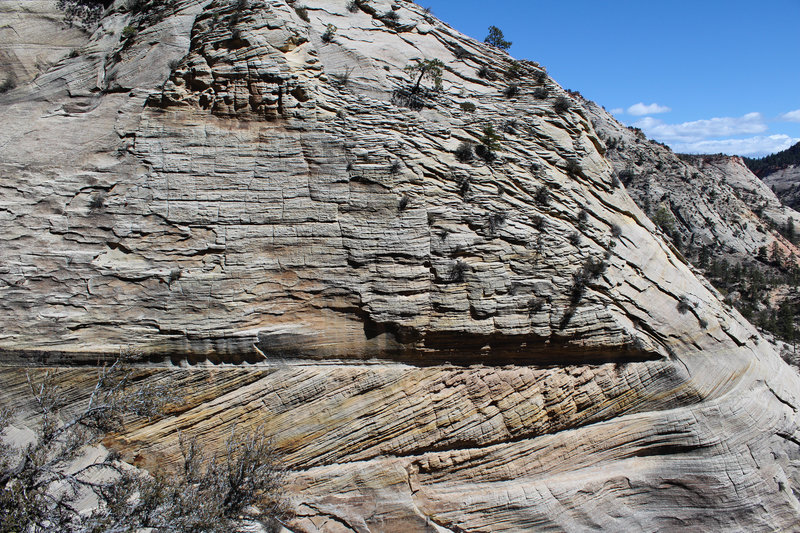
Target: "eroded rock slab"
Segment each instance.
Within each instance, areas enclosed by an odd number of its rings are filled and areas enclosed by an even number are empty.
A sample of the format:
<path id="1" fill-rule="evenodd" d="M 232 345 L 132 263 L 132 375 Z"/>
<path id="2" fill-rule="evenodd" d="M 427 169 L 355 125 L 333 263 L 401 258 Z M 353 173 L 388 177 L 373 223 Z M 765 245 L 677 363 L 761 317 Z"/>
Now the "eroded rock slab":
<path id="1" fill-rule="evenodd" d="M 520 62 L 458 33 L 410 2 L 359 2 L 355 13 L 343 2 L 310 2 L 307 22 L 283 0 L 250 1 L 246 10 L 231 2 L 186 0 L 157 16 L 113 5 L 78 57 L 65 57 L 31 82 L 0 96 L 7 126 L 0 133 L 0 307 L 2 360 L 9 365 L 76 365 L 131 347 L 151 359 L 144 380 L 168 380 L 185 398 L 165 420 L 136 424 L 107 442 L 141 466 L 175 459 L 178 427 L 218 446 L 233 425 L 265 428 L 286 454 L 297 531 L 514 531 L 536 529 L 790 529 L 798 519 L 798 377 L 656 231 L 655 226 L 614 179 L 614 165 L 583 101 L 567 94 L 534 63 Z M 439 58 L 446 64 L 442 92 L 423 91 L 418 110 L 406 108 L 411 81 L 403 69 L 417 58 Z M 501 135 L 493 162 L 455 157 L 460 143 L 479 144 L 489 124 Z M 9 367 L 1 371 L 3 401 L 22 402 L 25 370 Z M 77 399 L 92 375 L 74 368 L 63 372 Z M 23 2 L 4 6 L 24 19 Z M 743 253 L 762 242 L 754 237 L 741 245 Z M 329 23 L 339 30 L 323 39 Z"/>

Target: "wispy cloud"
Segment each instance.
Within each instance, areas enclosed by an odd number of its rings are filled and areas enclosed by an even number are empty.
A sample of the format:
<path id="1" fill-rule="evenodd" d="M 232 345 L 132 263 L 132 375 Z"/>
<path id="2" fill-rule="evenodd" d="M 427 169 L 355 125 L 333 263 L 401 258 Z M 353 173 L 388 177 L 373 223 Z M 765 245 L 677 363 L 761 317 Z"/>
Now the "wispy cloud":
<path id="1" fill-rule="evenodd" d="M 660 120 L 650 117 L 646 117 L 634 123 L 634 126 L 641 128 L 648 136 L 667 143 L 697 143 L 711 137 L 725 137 L 737 135 L 762 133 L 768 130 L 762 114 L 753 112 L 740 117 L 719 117 L 675 124 L 665 124 Z"/>
<path id="2" fill-rule="evenodd" d="M 800 109 L 792 111 L 782 114 L 779 118 L 784 121 L 796 122 L 800 122 Z"/>
<path id="3" fill-rule="evenodd" d="M 640 102 L 631 106 L 627 109 L 627 113 L 631 115 L 638 116 L 649 115 L 670 112 L 671 108 L 654 103 L 650 104 L 645 104 Z"/>
<path id="4" fill-rule="evenodd" d="M 698 153 L 702 154 L 723 153 L 731 155 L 760 156 L 784 150 L 800 141 L 800 138 L 793 138 L 784 134 L 777 134 L 766 136 L 756 136 L 748 138 L 736 139 L 703 140 L 692 142 L 670 143 L 670 147 L 675 151 L 681 153 Z"/>
<path id="5" fill-rule="evenodd" d="M 614 115 L 618 115 L 624 113 L 624 109 L 622 108 L 614 108 L 610 110 L 610 113 Z"/>

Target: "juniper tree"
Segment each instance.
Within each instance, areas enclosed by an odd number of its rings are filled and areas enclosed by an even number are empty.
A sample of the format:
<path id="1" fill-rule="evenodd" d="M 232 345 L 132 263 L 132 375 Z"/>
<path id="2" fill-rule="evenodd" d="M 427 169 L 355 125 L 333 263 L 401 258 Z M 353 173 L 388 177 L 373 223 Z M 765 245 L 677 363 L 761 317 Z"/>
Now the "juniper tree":
<path id="1" fill-rule="evenodd" d="M 418 94 L 423 78 L 426 78 L 432 81 L 436 90 L 440 90 L 442 85 L 442 76 L 445 65 L 440 59 L 416 59 L 414 63 L 408 66 L 404 69 L 412 78 L 416 76 L 416 83 L 410 92 Z"/>

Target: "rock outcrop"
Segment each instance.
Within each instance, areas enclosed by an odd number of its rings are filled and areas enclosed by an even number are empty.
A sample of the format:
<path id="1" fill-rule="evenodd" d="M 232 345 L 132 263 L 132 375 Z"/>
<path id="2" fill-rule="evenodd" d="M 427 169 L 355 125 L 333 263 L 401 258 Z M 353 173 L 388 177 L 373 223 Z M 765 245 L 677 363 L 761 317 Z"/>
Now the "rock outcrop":
<path id="1" fill-rule="evenodd" d="M 664 145 L 646 139 L 641 131 L 623 126 L 603 109 L 592 102 L 583 100 L 591 115 L 594 126 L 607 146 L 607 158 L 613 165 L 616 173 L 638 205 L 650 215 L 660 214 L 672 231 L 672 237 L 687 249 L 704 247 L 714 250 L 714 254 L 729 258 L 737 262 L 752 262 L 762 247 L 770 249 L 777 243 L 788 255 L 800 256 L 800 251 L 774 228 L 786 226 L 790 219 L 798 222 L 800 215 L 793 208 L 784 206 L 774 192 L 749 170 L 740 157 L 720 155 L 707 156 L 677 155 Z"/>
<path id="2" fill-rule="evenodd" d="M 751 170 L 769 186 L 781 200 L 785 204 L 796 209 L 800 203 L 800 154 L 800 142 L 785 150 L 757 159 L 745 159 L 745 162 Z"/>
<path id="3" fill-rule="evenodd" d="M 792 165 L 773 172 L 763 177 L 764 183 L 772 189 L 778 197 L 780 197 L 782 202 L 791 207 L 796 207 L 800 206 L 800 179 L 800 166 Z"/>
<path id="4" fill-rule="evenodd" d="M 313 1 L 305 11 L 282 0 L 180 0 L 151 12 L 131 12 L 117 1 L 84 44 L 31 81 L 0 96 L 5 126 L 0 133 L 0 342 L 4 401 L 21 402 L 26 364 L 77 365 L 130 346 L 148 357 L 142 379 L 168 381 L 186 402 L 163 421 L 136 424 L 108 441 L 133 462 L 168 461 L 177 454 L 177 427 L 218 445 L 233 425 L 263 427 L 286 454 L 297 531 L 491 531 L 673 528 L 760 530 L 792 528 L 799 518 L 800 379 L 667 241 L 614 178 L 614 163 L 592 122 L 594 110 L 568 95 L 533 62 L 520 62 L 456 32 L 411 2 L 365 1 Z M 444 61 L 443 90 L 414 92 L 405 68 L 419 58 Z M 4 2 L 1 9 L 27 24 L 38 24 L 23 2 Z M 90 375 L 75 368 L 61 371 L 77 394 Z M 500 134 L 498 147 L 491 142 L 488 125 Z M 486 160 L 470 154 L 480 144 Z M 752 236 L 741 250 L 763 242 Z"/>

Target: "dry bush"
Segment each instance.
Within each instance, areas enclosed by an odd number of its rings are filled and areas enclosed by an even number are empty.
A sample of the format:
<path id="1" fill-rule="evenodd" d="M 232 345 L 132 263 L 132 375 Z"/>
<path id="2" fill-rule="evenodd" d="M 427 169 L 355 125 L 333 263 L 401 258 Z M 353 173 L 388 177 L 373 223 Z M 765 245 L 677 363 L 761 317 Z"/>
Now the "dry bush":
<path id="1" fill-rule="evenodd" d="M 207 457 L 199 448 L 195 439 L 181 438 L 182 464 L 177 472 L 156 471 L 149 473 L 124 464 L 113 452 L 86 465 L 87 450 L 108 433 L 122 431 L 127 418 L 158 417 L 175 398 L 169 393 L 169 384 L 141 385 L 134 382 L 132 369 L 121 359 L 99 370 L 96 384 L 87 402 L 79 406 L 70 405 L 59 385 L 59 375 L 49 371 L 37 380 L 29 375 L 28 382 L 32 400 L 35 438 L 27 445 L 17 446 L 0 441 L 0 533 L 43 532 L 131 532 L 143 529 L 189 532 L 239 532 L 247 523 L 259 522 L 272 531 L 285 514 L 282 495 L 283 471 L 281 459 L 263 432 L 240 433 L 234 428 L 222 452 Z M 10 428 L 12 413 L 0 409 L 0 436 Z M 82 508 L 88 495 L 97 502 L 93 509 Z"/>

